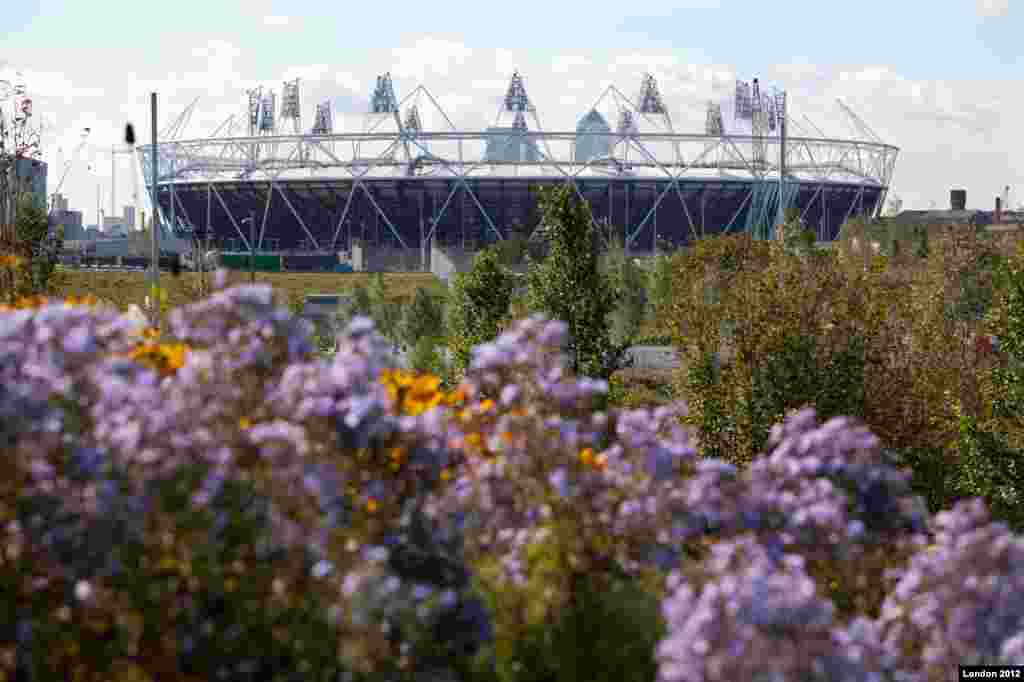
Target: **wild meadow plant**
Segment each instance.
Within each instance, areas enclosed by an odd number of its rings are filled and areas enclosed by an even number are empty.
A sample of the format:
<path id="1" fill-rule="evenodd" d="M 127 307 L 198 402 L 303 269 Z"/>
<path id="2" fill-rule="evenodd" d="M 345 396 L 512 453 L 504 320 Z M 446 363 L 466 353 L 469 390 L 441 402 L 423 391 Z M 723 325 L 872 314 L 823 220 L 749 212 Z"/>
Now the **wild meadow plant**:
<path id="1" fill-rule="evenodd" d="M 0 620 L 0 680 L 447 680 L 604 679 L 927 680 L 948 678 L 957 663 L 1024 662 L 1024 540 L 988 517 L 982 502 L 966 501 L 932 518 L 875 436 L 853 419 L 837 417 L 820 424 L 813 409 L 798 410 L 770 431 L 765 451 L 741 469 L 723 459 L 701 458 L 681 425 L 682 404 L 653 410 L 598 410 L 607 383 L 570 375 L 567 325 L 535 316 L 473 350 L 462 385 L 446 394 L 437 378 L 396 369 L 386 343 L 365 317 L 350 322 L 330 359 L 315 354 L 308 326 L 278 304 L 266 286 L 241 286 L 175 311 L 160 334 L 89 302 L 30 301 L 0 311 L 0 437 L 8 471 L 0 481 L 0 610 L 15 617 Z"/>

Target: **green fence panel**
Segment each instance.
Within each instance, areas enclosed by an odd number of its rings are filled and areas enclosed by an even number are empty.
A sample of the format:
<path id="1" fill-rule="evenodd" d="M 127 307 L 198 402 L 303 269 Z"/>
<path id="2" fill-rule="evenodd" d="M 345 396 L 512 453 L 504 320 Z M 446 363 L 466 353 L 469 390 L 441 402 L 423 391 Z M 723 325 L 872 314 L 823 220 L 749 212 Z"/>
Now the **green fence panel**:
<path id="1" fill-rule="evenodd" d="M 250 256 L 245 254 L 221 254 L 220 259 L 220 265 L 225 268 L 233 270 L 248 270 L 250 267 Z M 266 272 L 281 272 L 281 256 L 277 255 L 263 255 L 257 254 L 254 259 L 254 266 L 257 271 Z"/>

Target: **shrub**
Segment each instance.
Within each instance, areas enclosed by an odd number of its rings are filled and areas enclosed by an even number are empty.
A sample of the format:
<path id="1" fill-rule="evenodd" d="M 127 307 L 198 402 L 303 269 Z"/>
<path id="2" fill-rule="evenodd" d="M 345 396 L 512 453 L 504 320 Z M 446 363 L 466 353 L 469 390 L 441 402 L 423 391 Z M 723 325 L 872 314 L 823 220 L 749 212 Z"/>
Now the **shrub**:
<path id="1" fill-rule="evenodd" d="M 958 498 L 950 476 L 959 430 L 958 403 L 966 414 L 976 415 L 979 408 L 979 356 L 968 348 L 979 322 L 973 319 L 990 304 L 996 284 L 991 270 L 997 262 L 994 245 L 973 231 L 952 233 L 932 244 L 927 261 L 901 260 L 871 253 L 862 240 L 871 236 L 869 226 L 852 224 L 832 252 L 797 247 L 787 234 L 788 244 L 758 243 L 746 236 L 705 239 L 673 258 L 672 302 L 659 310 L 684 358 L 675 386 L 691 407 L 689 422 L 697 428 L 704 453 L 745 462 L 761 449 L 769 427 L 788 410 L 813 403 L 824 416 L 844 414 L 863 417 L 902 461 L 920 474 L 915 485 L 937 511 Z"/>
<path id="2" fill-rule="evenodd" d="M 460 375 L 470 363 L 472 347 L 492 340 L 497 337 L 499 330 L 507 315 L 512 294 L 513 282 L 511 276 L 498 264 L 497 257 L 493 251 L 485 250 L 475 256 L 471 270 L 465 273 L 458 273 L 455 277 L 447 310 L 446 328 L 448 333 L 448 345 L 453 357 L 453 369 Z"/>

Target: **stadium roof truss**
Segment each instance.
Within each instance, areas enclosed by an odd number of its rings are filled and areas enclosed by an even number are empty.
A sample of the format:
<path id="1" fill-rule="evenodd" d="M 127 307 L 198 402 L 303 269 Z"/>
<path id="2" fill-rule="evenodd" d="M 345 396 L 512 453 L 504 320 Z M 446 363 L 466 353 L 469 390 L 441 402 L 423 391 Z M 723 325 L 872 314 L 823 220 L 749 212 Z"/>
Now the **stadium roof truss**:
<path id="1" fill-rule="evenodd" d="M 421 84 L 398 102 L 394 96 L 389 75 L 379 78 L 371 112 L 366 115 L 363 132 L 279 133 L 266 130 L 257 135 L 234 136 L 233 118 L 220 126 L 229 136 L 179 140 L 180 126 L 158 143 L 158 185 L 173 196 L 176 185 L 208 186 L 211 201 L 220 203 L 247 249 L 249 244 L 239 221 L 217 190 L 220 184 L 250 181 L 271 189 L 260 196 L 267 203 L 259 233 L 262 243 L 271 201 L 282 200 L 317 250 L 329 246 L 318 242 L 288 196 L 294 180 L 343 179 L 351 184 L 330 245 L 333 249 L 354 196 L 365 195 L 402 247 L 409 246 L 366 186 L 370 180 L 412 178 L 446 180 L 452 188 L 439 213 L 443 214 L 458 189 L 464 190 L 498 240 L 505 235 L 474 192 L 473 181 L 491 178 L 561 181 L 573 185 L 581 200 L 580 182 L 590 179 L 630 181 L 655 180 L 661 190 L 649 212 L 638 224 L 623 226 L 629 242 L 636 238 L 663 199 L 672 191 L 681 199 L 685 181 L 744 181 L 751 189 L 744 203 L 759 201 L 758 192 L 785 192 L 785 185 L 817 185 L 819 193 L 828 183 L 844 183 L 881 189 L 883 197 L 893 175 L 898 149 L 882 142 L 871 132 L 872 139 L 834 139 L 811 133 L 786 114 L 792 132 L 782 142 L 781 136 L 675 133 L 652 78 L 645 76 L 639 96 L 631 99 L 611 84 L 586 111 L 608 112 L 607 121 L 619 120 L 624 111 L 634 124 L 618 132 L 544 132 L 535 107 L 528 99 L 521 79 L 516 73 L 503 104 L 504 113 L 515 113 L 516 126 L 471 131 L 458 129 L 430 91 Z M 575 159 L 574 149 L 581 136 L 596 136 L 610 153 L 584 160 Z M 527 160 L 504 160 L 486 152 L 514 144 L 537 149 L 538 157 Z M 173 199 L 161 211 L 165 223 L 180 227 L 189 220 L 175 215 L 185 207 Z M 147 184 L 151 177 L 151 145 L 141 145 L 138 150 Z M 780 146 L 785 149 L 785 182 L 779 182 Z M 289 107 L 298 111 L 297 95 L 289 90 Z M 691 230 L 697 232 L 693 219 L 687 215 Z M 851 118 L 857 116 L 843 104 Z"/>

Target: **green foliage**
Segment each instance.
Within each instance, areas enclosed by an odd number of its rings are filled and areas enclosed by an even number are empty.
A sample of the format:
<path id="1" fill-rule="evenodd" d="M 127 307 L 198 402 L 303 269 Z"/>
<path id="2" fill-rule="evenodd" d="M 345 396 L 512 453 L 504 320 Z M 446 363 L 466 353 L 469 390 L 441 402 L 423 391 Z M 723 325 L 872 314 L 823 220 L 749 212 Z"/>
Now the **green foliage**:
<path id="1" fill-rule="evenodd" d="M 382 273 L 376 272 L 371 275 L 367 288 L 367 292 L 371 311 L 370 315 L 383 335 L 390 340 L 398 341 L 399 326 L 402 318 L 401 304 L 389 298 L 385 279 Z"/>
<path id="2" fill-rule="evenodd" d="M 9 298 L 27 295 L 37 295 L 49 293 L 54 282 L 52 282 L 58 260 L 57 255 L 60 249 L 60 240 L 50 239 L 49 221 L 46 211 L 38 206 L 29 195 L 21 195 L 17 201 L 17 215 L 15 225 L 15 243 L 11 245 L 13 251 L 23 259 L 18 283 L 11 287 L 17 291 L 7 292 Z"/>
<path id="3" fill-rule="evenodd" d="M 497 255 L 499 263 L 504 266 L 517 266 L 525 263 L 529 253 L 527 237 L 520 235 L 513 235 L 508 238 L 495 243 L 492 247 L 495 251 Z"/>
<path id="4" fill-rule="evenodd" d="M 648 298 L 652 311 L 656 316 L 665 310 L 671 299 L 672 285 L 672 256 L 660 254 L 654 257 L 652 265 L 648 273 Z"/>
<path id="5" fill-rule="evenodd" d="M 612 242 L 601 258 L 601 269 L 613 288 L 618 302 L 610 317 L 610 340 L 614 346 L 627 347 L 633 344 L 644 320 L 647 308 L 646 279 L 644 272 L 626 252 L 619 239 Z"/>
<path id="6" fill-rule="evenodd" d="M 418 373 L 434 375 L 443 379 L 448 373 L 448 369 L 441 352 L 444 344 L 444 338 L 440 336 L 425 335 L 420 337 L 412 344 L 407 357 L 410 369 Z"/>
<path id="7" fill-rule="evenodd" d="M 446 327 L 448 334 L 448 346 L 452 354 L 453 368 L 458 375 L 465 371 L 471 359 L 471 351 L 474 346 L 495 340 L 508 313 L 513 290 L 513 278 L 500 266 L 496 253 L 489 249 L 476 254 L 470 271 L 456 274 L 446 314 Z"/>
<path id="8" fill-rule="evenodd" d="M 702 452 L 744 464 L 764 448 L 771 426 L 792 410 L 813 404 L 824 419 L 841 414 L 865 417 L 865 374 L 868 363 L 867 342 L 875 323 L 871 306 L 863 305 L 863 272 L 846 273 L 831 252 L 804 248 L 814 246 L 805 234 L 792 237 L 799 248 L 788 248 L 785 243 L 757 241 L 746 235 L 700 240 L 688 251 L 674 256 L 671 300 L 660 313 L 683 359 L 676 383 L 677 392 L 689 405 L 688 421 L 696 428 Z"/>
<path id="9" fill-rule="evenodd" d="M 367 287 L 359 285 L 352 290 L 349 300 L 343 303 L 339 311 L 340 317 L 344 320 L 349 320 L 357 316 L 373 317 L 373 304 Z"/>
<path id="10" fill-rule="evenodd" d="M 766 445 L 771 426 L 784 418 L 787 412 L 808 405 L 814 405 L 823 420 L 842 415 L 863 418 L 864 407 L 863 380 L 864 368 L 863 343 L 856 339 L 851 340 L 851 344 L 833 356 L 820 362 L 815 339 L 807 336 L 790 336 L 785 338 L 781 347 L 754 370 L 752 399 L 746 406 L 744 417 L 749 421 L 755 451 L 762 451 Z"/>
<path id="11" fill-rule="evenodd" d="M 664 634 L 664 627 L 658 612 L 658 600 L 629 579 L 617 579 L 610 588 L 599 588 L 583 578 L 576 584 L 572 606 L 561 611 L 555 625 L 533 624 L 511 643 L 509 652 L 498 659 L 498 679 L 502 682 L 573 682 L 580 680 L 599 682 L 649 682 L 657 677 L 657 665 L 654 654 L 658 642 Z"/>
<path id="12" fill-rule="evenodd" d="M 400 302 L 393 301 L 389 297 L 385 279 L 381 273 L 373 273 L 366 286 L 357 286 L 353 289 L 349 300 L 341 305 L 339 311 L 339 319 L 344 323 L 356 316 L 365 316 L 373 320 L 381 334 L 394 343 L 399 344 L 402 318 L 402 307 Z"/>
<path id="13" fill-rule="evenodd" d="M 1017 533 L 1024 529 L 1024 501 L 1021 496 L 1024 489 L 1024 450 L 1009 446 L 1003 434 L 980 430 L 976 420 L 965 415 L 961 420 L 960 457 L 956 464 L 954 487 L 959 498 L 978 497 L 984 498 L 994 518 L 1007 522 Z"/>
<path id="14" fill-rule="evenodd" d="M 998 301 L 998 307 L 989 311 L 1000 341 L 1000 349 L 1007 358 L 985 374 L 985 407 L 979 417 L 969 414 L 960 414 L 958 449 L 951 485 L 958 497 L 983 496 L 995 517 L 1005 521 L 1019 531 L 1024 529 L 1024 500 L 1020 499 L 1024 486 L 1024 361 L 1024 266 L 1019 255 L 1009 261 L 993 261 L 992 266 L 999 271 L 987 301 Z"/>
<path id="15" fill-rule="evenodd" d="M 49 234 L 48 217 L 45 210 L 37 206 L 29 196 L 24 196 L 19 199 L 16 223 L 15 227 L 18 239 L 34 246 L 42 245 L 46 240 Z"/>
<path id="16" fill-rule="evenodd" d="M 421 287 L 416 290 L 411 304 L 404 308 L 397 335 L 399 343 L 405 349 L 414 348 L 423 338 L 443 336 L 444 320 L 444 302 L 442 298 Z"/>
<path id="17" fill-rule="evenodd" d="M 567 323 L 571 339 L 567 349 L 575 374 L 608 379 L 621 363 L 629 344 L 616 344 L 612 337 L 612 315 L 618 304 L 619 293 L 601 270 L 598 252 L 598 238 L 592 222 L 589 206 L 577 197 L 569 185 L 540 189 L 540 203 L 550 249 L 547 257 L 530 271 L 527 305 L 532 312 L 543 313 Z"/>

